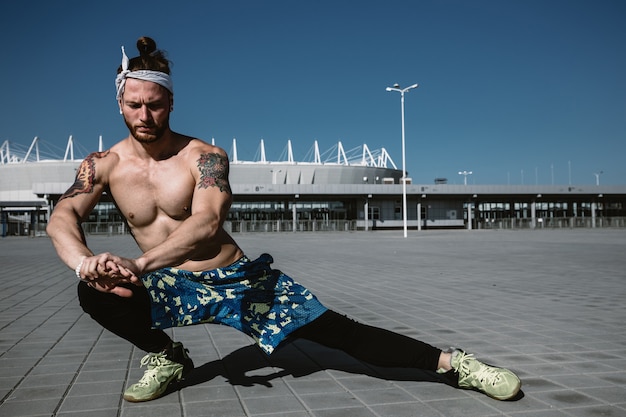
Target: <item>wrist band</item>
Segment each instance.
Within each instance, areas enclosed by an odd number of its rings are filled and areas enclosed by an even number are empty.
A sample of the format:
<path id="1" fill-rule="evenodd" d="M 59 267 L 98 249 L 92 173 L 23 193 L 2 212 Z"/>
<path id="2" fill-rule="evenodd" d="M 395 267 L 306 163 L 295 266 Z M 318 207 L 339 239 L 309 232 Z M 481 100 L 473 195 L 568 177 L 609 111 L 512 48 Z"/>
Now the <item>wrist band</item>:
<path id="1" fill-rule="evenodd" d="M 80 263 L 77 266 L 74 271 L 77 278 L 82 281 L 85 280 L 81 277 L 80 272 L 82 266 L 86 257 L 84 255 L 81 259 Z"/>

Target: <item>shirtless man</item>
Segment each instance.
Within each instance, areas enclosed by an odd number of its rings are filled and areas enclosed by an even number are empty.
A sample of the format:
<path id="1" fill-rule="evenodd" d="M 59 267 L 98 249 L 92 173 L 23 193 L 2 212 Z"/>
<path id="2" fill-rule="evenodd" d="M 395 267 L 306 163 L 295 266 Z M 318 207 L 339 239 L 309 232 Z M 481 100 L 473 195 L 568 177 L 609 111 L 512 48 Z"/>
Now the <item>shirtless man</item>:
<path id="1" fill-rule="evenodd" d="M 51 217 L 47 231 L 62 261 L 73 270 L 79 280 L 78 293 L 82 308 L 104 327 L 149 353 L 140 362 L 148 368 L 141 380 L 127 389 L 123 397 L 129 401 L 148 401 L 163 395 L 168 385 L 194 368 L 182 344 L 174 341 L 161 329 L 198 323 L 217 323 L 229 325 L 250 335 L 268 355 L 286 338 L 305 338 L 346 352 L 361 360 L 380 366 L 409 367 L 449 373 L 455 380 L 453 384 L 461 388 L 474 389 L 501 400 L 516 396 L 522 384 L 511 371 L 486 365 L 457 348 L 445 352 L 423 342 L 382 329 L 364 325 L 327 309 L 305 288 L 281 272 L 270 268 L 271 256 L 265 255 L 254 261 L 247 258 L 233 239 L 222 227 L 232 200 L 228 177 L 228 157 L 223 150 L 199 140 L 171 131 L 168 118 L 173 108 L 173 91 L 168 61 L 152 39 L 143 36 L 137 43 L 140 55 L 129 61 L 125 54 L 116 79 L 117 95 L 120 110 L 130 134 L 107 151 L 88 155 L 81 164 L 74 184 L 60 199 Z M 132 259 L 109 253 L 94 254 L 88 247 L 80 224 L 89 214 L 105 191 L 109 194 L 126 220 L 142 253 L 138 258 Z"/>

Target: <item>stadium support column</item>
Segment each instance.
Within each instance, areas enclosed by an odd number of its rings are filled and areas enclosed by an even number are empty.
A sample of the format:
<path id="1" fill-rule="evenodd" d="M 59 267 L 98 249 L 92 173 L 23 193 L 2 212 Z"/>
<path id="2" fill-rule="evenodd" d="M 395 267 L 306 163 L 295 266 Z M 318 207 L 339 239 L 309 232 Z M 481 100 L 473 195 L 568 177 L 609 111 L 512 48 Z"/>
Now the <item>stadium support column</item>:
<path id="1" fill-rule="evenodd" d="M 591 223 L 591 227 L 594 228 L 596 227 L 596 212 L 597 206 L 596 202 L 592 202 L 591 205 L 591 214 L 592 218 Z"/>
<path id="2" fill-rule="evenodd" d="M 0 218 L 1 224 L 0 229 L 1 227 L 0 233 L 1 231 L 1 237 L 5 237 L 7 236 L 8 222 L 8 213 L 2 210 L 0 210 Z"/>
<path id="3" fill-rule="evenodd" d="M 421 202 L 420 200 L 417 204 L 417 230 L 420 231 L 421 231 L 422 227 L 421 222 L 422 224 L 421 213 Z"/>
<path id="4" fill-rule="evenodd" d="M 37 207 L 32 211 L 30 213 L 30 229 L 29 234 L 32 238 L 36 236 L 37 229 L 36 231 L 37 225 L 38 215 L 39 211 L 39 207 Z"/>
<path id="5" fill-rule="evenodd" d="M 297 226 L 297 209 L 296 207 L 299 196 L 300 195 L 296 194 L 294 200 L 292 208 L 292 232 L 296 232 Z"/>
<path id="6" fill-rule="evenodd" d="M 478 196 L 477 194 L 473 194 L 469 200 L 467 204 L 467 213 L 468 223 L 467 228 L 468 230 L 472 230 L 473 226 L 473 212 L 475 212 L 477 204 L 476 205 L 476 200 Z"/>
<path id="7" fill-rule="evenodd" d="M 420 231 L 422 230 L 422 199 L 424 199 L 426 198 L 426 194 L 422 194 L 420 200 L 418 200 L 417 209 L 417 219 L 418 227 L 417 225 L 418 231 Z"/>
<path id="8" fill-rule="evenodd" d="M 365 223 L 364 230 L 367 231 L 369 230 L 369 198 L 366 198 L 364 204 L 364 219 Z"/>

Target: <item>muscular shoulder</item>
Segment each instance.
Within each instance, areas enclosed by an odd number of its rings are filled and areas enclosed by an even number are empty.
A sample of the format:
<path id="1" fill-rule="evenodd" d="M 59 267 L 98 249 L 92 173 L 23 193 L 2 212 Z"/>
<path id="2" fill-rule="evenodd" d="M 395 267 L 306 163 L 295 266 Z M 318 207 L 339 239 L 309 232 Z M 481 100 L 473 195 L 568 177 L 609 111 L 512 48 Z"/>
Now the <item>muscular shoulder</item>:
<path id="1" fill-rule="evenodd" d="M 227 153 L 221 148 L 207 143 L 196 139 L 190 142 L 186 150 L 190 159 L 194 165 L 192 169 L 197 180 L 197 189 L 217 188 L 221 191 L 231 194 L 228 178 L 229 172 L 229 162 Z"/>
<path id="2" fill-rule="evenodd" d="M 107 186 L 107 178 L 112 166 L 114 166 L 118 160 L 117 154 L 108 150 L 101 152 L 94 152 L 85 157 L 78 168 L 75 180 L 73 184 L 60 199 L 76 196 L 80 194 L 92 194 L 97 186 Z"/>
<path id="3" fill-rule="evenodd" d="M 107 185 L 109 181 L 110 174 L 120 162 L 120 156 L 115 146 L 110 149 L 105 151 L 90 153 L 83 161 L 79 169 L 79 173 L 83 173 L 86 175 L 92 175 L 95 182 Z"/>
<path id="4" fill-rule="evenodd" d="M 227 158 L 227 153 L 221 148 L 217 146 L 208 143 L 199 139 L 191 139 L 185 149 L 185 150 L 190 157 L 196 158 L 202 154 L 213 153 Z"/>

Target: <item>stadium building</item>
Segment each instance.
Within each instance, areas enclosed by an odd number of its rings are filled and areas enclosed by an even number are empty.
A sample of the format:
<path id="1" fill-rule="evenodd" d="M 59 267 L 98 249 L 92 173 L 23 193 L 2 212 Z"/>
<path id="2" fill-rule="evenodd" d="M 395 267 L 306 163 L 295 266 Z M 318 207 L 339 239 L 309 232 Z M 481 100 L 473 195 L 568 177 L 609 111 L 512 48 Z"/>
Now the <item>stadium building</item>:
<path id="1" fill-rule="evenodd" d="M 429 184 L 415 184 L 399 170 L 385 149 L 371 150 L 365 145 L 345 151 L 341 142 L 321 154 L 316 141 L 304 161 L 295 161 L 291 141 L 287 142 L 284 161 L 266 160 L 264 141 L 260 141 L 256 161 L 240 161 L 237 155 L 237 143 L 234 139 L 229 153 L 231 160 L 230 181 L 235 199 L 225 225 L 230 232 L 335 231 L 394 229 L 465 228 L 469 229 L 512 228 L 626 227 L 626 186 L 572 185 L 454 185 L 439 177 Z M 26 235 L 43 235 L 51 212 L 59 198 L 72 184 L 81 159 L 74 156 L 74 141 L 70 135 L 63 157 L 42 151 L 43 145 L 36 137 L 28 148 L 4 141 L 0 148 L 0 184 L 1 236 Z M 87 234 L 108 234 L 127 233 L 127 227 L 112 201 L 105 195 L 83 226 Z M 102 137 L 97 148 L 102 151 Z"/>

